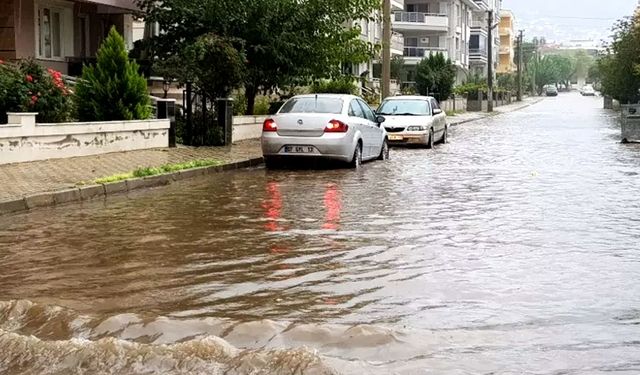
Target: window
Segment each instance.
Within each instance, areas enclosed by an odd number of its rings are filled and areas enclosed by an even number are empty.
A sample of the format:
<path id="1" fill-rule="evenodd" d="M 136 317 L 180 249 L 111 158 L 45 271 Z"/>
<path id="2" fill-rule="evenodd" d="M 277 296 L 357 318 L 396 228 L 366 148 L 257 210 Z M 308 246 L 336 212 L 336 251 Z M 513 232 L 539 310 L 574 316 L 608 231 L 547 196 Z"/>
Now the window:
<path id="1" fill-rule="evenodd" d="M 352 100 L 350 104 L 348 116 L 355 117 L 365 118 L 365 116 L 362 110 L 362 108 L 358 104 L 356 100 Z"/>
<path id="2" fill-rule="evenodd" d="M 58 59 L 63 58 L 63 24 L 64 14 L 62 9 L 48 6 L 39 6 L 37 14 L 38 21 L 37 26 L 37 33 L 38 43 L 37 54 L 39 58 Z"/>
<path id="3" fill-rule="evenodd" d="M 279 112 L 280 113 L 325 113 L 338 114 L 342 113 L 343 103 L 342 99 L 334 98 L 323 98 L 315 96 L 317 97 L 302 97 L 294 98 L 285 103 Z"/>
<path id="4" fill-rule="evenodd" d="M 428 101 L 419 99 L 404 100 L 398 99 L 391 99 L 383 102 L 379 109 L 379 114 L 384 115 L 430 115 L 431 113 Z"/>
<path id="5" fill-rule="evenodd" d="M 431 103 L 432 107 L 433 110 L 440 109 L 438 102 L 434 99 L 431 99 Z"/>
<path id="6" fill-rule="evenodd" d="M 375 115 L 368 104 L 361 100 L 358 100 L 358 102 L 361 106 L 364 113 L 364 117 L 371 121 L 375 123 L 376 122 L 376 117 Z"/>
<path id="7" fill-rule="evenodd" d="M 469 43 L 469 48 L 472 49 L 479 49 L 480 47 L 480 42 L 479 35 L 471 35 Z"/>

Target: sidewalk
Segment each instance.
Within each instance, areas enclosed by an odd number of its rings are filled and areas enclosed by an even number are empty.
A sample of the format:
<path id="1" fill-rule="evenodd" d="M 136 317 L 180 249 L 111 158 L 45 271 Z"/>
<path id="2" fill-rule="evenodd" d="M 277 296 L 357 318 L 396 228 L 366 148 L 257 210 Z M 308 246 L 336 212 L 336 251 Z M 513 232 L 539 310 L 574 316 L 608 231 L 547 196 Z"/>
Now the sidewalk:
<path id="1" fill-rule="evenodd" d="M 223 167 L 209 169 L 231 169 L 260 163 L 262 158 L 259 139 L 241 142 L 228 147 L 195 148 L 182 146 L 177 148 L 155 149 L 105 154 L 101 155 L 0 165 L 0 214 L 20 210 L 21 205 L 14 202 L 34 195 L 39 195 L 71 189 L 77 189 L 80 182 L 89 183 L 96 179 L 120 173 L 126 173 L 142 167 L 153 167 L 171 163 L 180 163 L 194 160 L 211 159 L 219 160 L 223 163 Z"/>
<path id="2" fill-rule="evenodd" d="M 454 126 L 470 122 L 505 113 L 513 112 L 527 107 L 537 103 L 544 99 L 541 97 L 526 97 L 522 102 L 518 102 L 507 105 L 494 108 L 494 112 L 490 114 L 486 112 L 466 112 L 449 117 L 448 121 L 451 126 Z"/>
<path id="3" fill-rule="evenodd" d="M 260 141 L 256 139 L 240 142 L 228 147 L 194 148 L 182 146 L 177 148 L 156 149 L 115 153 L 92 156 L 0 165 L 0 215 L 32 208 L 88 199 L 136 189 L 167 184 L 177 180 L 219 171 L 246 167 L 260 164 L 262 160 Z M 223 162 L 222 166 L 201 168 L 164 175 L 93 186 L 90 182 L 100 178 L 129 172 L 142 167 L 155 167 L 171 163 L 179 163 L 204 159 L 214 159 Z M 493 114 L 478 112 L 463 113 L 449 118 L 449 122 L 453 126 L 501 114 L 515 111 L 539 102 L 543 98 L 527 98 L 522 102 L 496 108 Z"/>

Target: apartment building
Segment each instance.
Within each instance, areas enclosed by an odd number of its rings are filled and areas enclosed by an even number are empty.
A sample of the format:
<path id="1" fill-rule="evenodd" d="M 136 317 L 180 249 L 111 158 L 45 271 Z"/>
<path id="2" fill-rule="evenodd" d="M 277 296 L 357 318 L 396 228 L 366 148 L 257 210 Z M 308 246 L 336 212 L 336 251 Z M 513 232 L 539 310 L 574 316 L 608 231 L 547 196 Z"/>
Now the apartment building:
<path id="1" fill-rule="evenodd" d="M 417 64 L 424 58 L 436 53 L 442 53 L 456 65 L 458 71 L 457 80 L 460 84 L 466 80 L 470 66 L 469 46 L 470 45 L 472 14 L 481 9 L 473 0 L 405 0 L 403 1 L 394 1 L 394 10 L 392 16 L 392 29 L 396 36 L 403 41 L 402 55 L 404 56 L 406 76 L 403 81 L 411 83 L 415 78 Z M 403 9 L 397 9 L 400 5 Z"/>
<path id="2" fill-rule="evenodd" d="M 489 42 L 488 37 L 489 24 L 488 16 L 490 9 L 494 13 L 494 24 L 500 21 L 501 0 L 474 0 L 479 9 L 473 13 L 472 19 L 469 51 L 470 61 L 470 74 L 483 77 L 487 77 L 488 67 L 488 44 L 492 43 L 493 50 L 494 74 L 498 67 L 499 59 L 500 37 L 498 29 L 493 29 L 493 40 Z"/>
<path id="3" fill-rule="evenodd" d="M 99 46 L 111 27 L 115 26 L 124 37 L 129 47 L 133 45 L 133 15 L 137 10 L 134 0 L 90 0 L 86 1 L 74 0 L 0 0 L 0 59 L 6 60 L 33 58 L 43 65 L 60 71 L 66 74 L 78 75 L 81 70 L 83 62 L 93 59 Z"/>
<path id="4" fill-rule="evenodd" d="M 515 56 L 515 35 L 514 16 L 512 12 L 508 10 L 501 10 L 500 14 L 499 35 L 500 39 L 499 54 L 499 63 L 497 71 L 499 73 L 510 73 L 515 72 L 517 68 L 514 60 Z"/>

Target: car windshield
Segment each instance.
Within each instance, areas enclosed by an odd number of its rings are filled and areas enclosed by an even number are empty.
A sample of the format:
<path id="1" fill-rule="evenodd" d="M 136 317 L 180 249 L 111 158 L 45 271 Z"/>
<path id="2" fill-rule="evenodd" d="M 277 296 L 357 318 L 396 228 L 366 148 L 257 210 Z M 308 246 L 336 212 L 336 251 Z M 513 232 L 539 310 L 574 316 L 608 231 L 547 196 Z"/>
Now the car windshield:
<path id="1" fill-rule="evenodd" d="M 342 113 L 343 104 L 343 100 L 339 98 L 333 98 L 321 97 L 315 96 L 317 97 L 305 97 L 293 98 L 291 99 L 283 105 L 279 113 L 317 113 L 338 114 Z"/>
<path id="2" fill-rule="evenodd" d="M 383 102 L 383 103 L 378 110 L 379 115 L 430 115 L 428 102 L 424 100 L 415 99 L 417 100 L 390 100 Z"/>

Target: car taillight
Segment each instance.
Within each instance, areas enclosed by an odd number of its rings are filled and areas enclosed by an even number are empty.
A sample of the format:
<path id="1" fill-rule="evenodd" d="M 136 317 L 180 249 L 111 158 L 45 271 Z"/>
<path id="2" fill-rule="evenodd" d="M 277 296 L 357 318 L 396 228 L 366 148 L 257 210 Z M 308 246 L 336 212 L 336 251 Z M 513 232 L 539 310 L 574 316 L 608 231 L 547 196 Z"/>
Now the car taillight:
<path id="1" fill-rule="evenodd" d="M 277 130 L 277 126 L 276 122 L 272 119 L 266 119 L 263 124 L 263 131 L 266 132 L 276 132 Z"/>
<path id="2" fill-rule="evenodd" d="M 332 120 L 326 125 L 325 130 L 325 132 L 330 132 L 343 133 L 348 131 L 348 125 L 338 120 Z"/>

